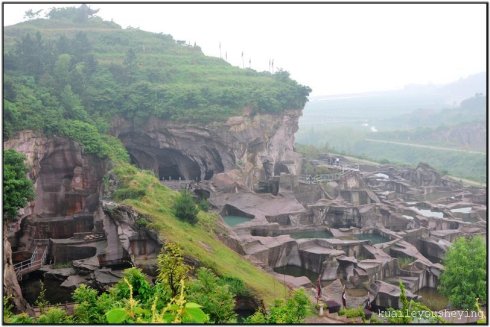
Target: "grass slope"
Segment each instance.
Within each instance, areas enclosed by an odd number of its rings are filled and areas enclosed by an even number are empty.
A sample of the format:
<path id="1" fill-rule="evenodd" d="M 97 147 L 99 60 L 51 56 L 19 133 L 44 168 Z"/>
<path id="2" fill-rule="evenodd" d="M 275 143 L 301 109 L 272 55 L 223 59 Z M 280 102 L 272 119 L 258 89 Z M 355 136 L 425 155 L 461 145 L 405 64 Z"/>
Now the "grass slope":
<path id="1" fill-rule="evenodd" d="M 281 298 L 289 292 L 282 284 L 271 275 L 252 264 L 218 240 L 213 230 L 216 226 L 217 214 L 200 211 L 198 217 L 200 222 L 194 226 L 177 219 L 172 210 L 173 203 L 178 193 L 161 184 L 151 172 L 139 170 L 127 164 L 119 164 L 114 171 L 123 184 L 123 188 L 131 190 L 135 194 L 146 194 L 138 199 L 125 199 L 124 203 L 131 206 L 140 213 L 148 217 L 151 222 L 150 227 L 158 231 L 162 239 L 178 243 L 182 248 L 186 255 L 196 259 L 202 264 L 210 268 L 222 276 L 231 276 L 241 279 L 245 284 L 249 288 L 268 305 L 273 303 L 274 298 Z"/>

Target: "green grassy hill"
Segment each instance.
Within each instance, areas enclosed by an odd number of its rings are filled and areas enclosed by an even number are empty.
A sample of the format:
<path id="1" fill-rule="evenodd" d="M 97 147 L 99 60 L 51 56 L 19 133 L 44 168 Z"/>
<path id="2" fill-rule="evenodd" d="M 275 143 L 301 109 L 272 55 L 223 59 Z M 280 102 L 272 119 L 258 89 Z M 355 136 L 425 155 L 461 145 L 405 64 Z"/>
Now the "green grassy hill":
<path id="1" fill-rule="evenodd" d="M 231 276 L 242 280 L 255 296 L 264 300 L 265 304 L 272 304 L 274 299 L 281 298 L 288 293 L 284 285 L 274 277 L 255 266 L 218 240 L 216 234 L 219 230 L 219 225 L 215 223 L 218 218 L 216 214 L 208 212 L 200 211 L 198 215 L 199 222 L 195 225 L 188 224 L 176 218 L 172 209 L 171 209 L 178 193 L 169 189 L 160 183 L 157 178 L 147 171 L 141 171 L 127 164 L 119 164 L 115 171 L 118 177 L 122 182 L 127 194 L 141 194 L 141 197 L 128 198 L 123 202 L 129 205 L 148 218 L 150 222 L 149 227 L 158 231 L 162 239 L 177 243 L 184 250 L 185 254 L 197 260 L 200 264 L 210 268 L 220 276 Z"/>
<path id="2" fill-rule="evenodd" d="M 115 115 L 120 115 L 139 123 L 152 116 L 173 120 L 207 122 L 225 119 L 230 116 L 240 114 L 244 107 L 249 107 L 255 113 L 263 112 L 274 113 L 303 107 L 311 90 L 290 79 L 287 72 L 281 71 L 274 74 L 235 67 L 221 59 L 203 55 L 201 49 L 175 40 L 169 35 L 152 33 L 132 28 L 123 29 L 113 22 L 105 22 L 97 17 L 78 18 L 77 8 L 53 9 L 48 19 L 37 19 L 4 28 L 4 38 L 6 119 L 7 136 L 13 131 L 25 128 L 43 128 L 46 133 L 58 128 L 38 117 L 33 117 L 30 110 L 24 107 L 50 107 L 50 120 L 75 119 L 95 124 L 101 132 L 107 130 L 107 123 Z"/>

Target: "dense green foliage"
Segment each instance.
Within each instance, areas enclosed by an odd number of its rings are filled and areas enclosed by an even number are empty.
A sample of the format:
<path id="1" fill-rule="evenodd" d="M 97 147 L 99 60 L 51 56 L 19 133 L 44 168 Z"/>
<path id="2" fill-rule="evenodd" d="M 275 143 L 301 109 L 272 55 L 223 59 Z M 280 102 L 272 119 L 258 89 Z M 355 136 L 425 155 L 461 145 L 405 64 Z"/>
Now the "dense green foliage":
<path id="1" fill-rule="evenodd" d="M 388 322 L 392 324 L 429 323 L 434 324 L 438 324 L 445 323 L 445 320 L 436 313 L 434 313 L 426 306 L 419 302 L 412 300 L 409 301 L 406 295 L 406 291 L 405 286 L 401 280 L 399 281 L 400 293 L 400 302 L 402 303 L 402 307 L 396 310 L 391 308 L 387 311 L 389 312 L 385 314 L 388 318 Z"/>
<path id="2" fill-rule="evenodd" d="M 115 23 L 103 21 L 94 15 L 96 11 L 84 6 L 77 8 L 65 8 L 53 9 L 48 15 L 48 19 L 35 19 L 5 28 L 4 77 L 4 135 L 8 137 L 16 131 L 23 129 L 41 130 L 49 134 L 63 134 L 77 140 L 83 139 L 91 152 L 103 155 L 105 151 L 98 141 L 94 126 L 100 132 L 107 132 L 110 120 L 119 115 L 135 124 L 142 123 L 150 117 L 174 120 L 208 122 L 223 120 L 232 115 L 240 114 L 246 106 L 254 113 L 275 113 L 289 109 L 302 108 L 307 100 L 310 89 L 291 80 L 287 72 L 281 71 L 273 74 L 234 67 L 221 59 L 204 56 L 199 47 L 190 46 L 167 35 L 151 33 L 132 28 L 122 29 Z"/>
<path id="3" fill-rule="evenodd" d="M 448 297 L 451 304 L 458 309 L 476 310 L 475 299 L 486 300 L 487 292 L 487 255 L 485 241 L 481 236 L 476 236 L 469 238 L 461 237 L 452 243 L 444 258 L 443 262 L 445 269 L 440 279 L 439 290 Z"/>
<path id="4" fill-rule="evenodd" d="M 197 279 L 190 283 L 187 290 L 189 293 L 188 300 L 201 304 L 204 311 L 209 313 L 210 322 L 217 324 L 236 321 L 236 315 L 234 311 L 235 304 L 234 295 L 230 290 L 229 285 L 220 285 L 220 280 L 213 272 L 206 268 L 200 268 L 197 272 Z"/>
<path id="5" fill-rule="evenodd" d="M 295 324 L 302 323 L 311 309 L 311 304 L 303 288 L 293 291 L 286 300 L 278 299 L 275 302 L 268 312 L 258 311 L 248 319 L 248 323 L 259 324 Z"/>
<path id="6" fill-rule="evenodd" d="M 199 210 L 195 203 L 193 198 L 190 192 L 185 190 L 181 191 L 174 204 L 173 208 L 175 212 L 175 216 L 184 221 L 192 224 L 196 224 L 198 220 L 197 217 Z"/>
<path id="7" fill-rule="evenodd" d="M 72 317 L 68 315 L 66 311 L 60 308 L 49 308 L 46 312 L 40 315 L 37 321 L 40 324 L 50 325 L 55 324 L 69 324 L 73 322 Z"/>
<path id="8" fill-rule="evenodd" d="M 32 200 L 34 198 L 34 194 L 32 182 L 26 177 L 27 169 L 24 163 L 25 159 L 24 155 L 11 149 L 3 150 L 3 214 L 4 218 L 10 220 L 15 218 L 19 209 L 25 207 L 28 201 Z"/>
<path id="9" fill-rule="evenodd" d="M 349 308 L 343 307 L 339 310 L 339 314 L 340 316 L 344 316 L 348 318 L 353 318 L 360 317 L 364 319 L 365 317 L 364 309 L 363 307 Z"/>

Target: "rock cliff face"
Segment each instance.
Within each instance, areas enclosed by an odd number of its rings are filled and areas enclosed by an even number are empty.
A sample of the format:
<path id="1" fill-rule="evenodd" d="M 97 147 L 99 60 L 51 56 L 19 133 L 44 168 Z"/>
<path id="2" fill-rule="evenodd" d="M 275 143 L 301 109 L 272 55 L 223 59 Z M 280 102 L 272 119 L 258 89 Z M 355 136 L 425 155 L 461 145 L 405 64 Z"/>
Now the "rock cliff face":
<path id="1" fill-rule="evenodd" d="M 11 296 L 14 306 L 18 311 L 23 312 L 30 312 L 31 310 L 29 305 L 23 297 L 21 289 L 13 266 L 11 245 L 6 236 L 7 234 L 4 233 L 3 242 L 3 289 L 4 295 Z"/>
<path id="2" fill-rule="evenodd" d="M 19 211 L 19 216 L 17 221 L 8 225 L 4 230 L 4 281 L 3 279 L 5 293 L 13 296 L 16 309 L 22 311 L 29 308 L 22 295 L 13 266 L 11 247 L 18 251 L 33 252 L 34 239 L 63 238 L 71 237 L 76 233 L 91 232 L 94 228 L 94 213 L 99 203 L 99 194 L 102 183 L 102 178 L 106 170 L 106 162 L 90 155 L 85 154 L 78 144 L 65 138 L 57 137 L 48 138 L 30 131 L 22 131 L 4 143 L 5 149 L 13 149 L 26 155 L 26 163 L 29 169 L 29 177 L 33 182 L 36 195 L 35 200 Z"/>
<path id="3" fill-rule="evenodd" d="M 141 127 L 135 128 L 129 121 L 119 118 L 113 120 L 111 133 L 120 138 L 127 148 L 133 161 L 141 168 L 152 170 L 162 179 L 179 179 L 208 180 L 221 173 L 238 169 L 239 177 L 237 183 L 241 183 L 252 190 L 259 181 L 266 180 L 270 177 L 285 172 L 295 173 L 299 163 L 298 156 L 293 152 L 294 134 L 298 128 L 298 119 L 301 114 L 301 110 L 292 110 L 279 115 L 246 115 L 229 118 L 226 122 L 203 125 L 199 124 L 188 124 L 172 122 L 156 119 L 151 119 Z M 237 179 L 236 170 L 232 178 Z"/>
<path id="4" fill-rule="evenodd" d="M 128 262 L 144 266 L 149 270 L 153 269 L 154 260 L 161 246 L 157 236 L 138 225 L 141 219 L 128 208 L 101 201 L 103 190 L 103 178 L 108 170 L 108 162 L 85 153 L 78 143 L 62 137 L 47 137 L 31 131 L 22 131 L 4 143 L 4 148 L 12 148 L 26 155 L 29 175 L 34 184 L 36 197 L 27 207 L 20 210 L 19 220 L 7 227 L 4 247 L 10 251 L 4 259 L 4 285 L 8 285 L 8 291 L 17 298 L 16 307 L 22 310 L 26 307 L 12 266 L 10 243 L 15 252 L 31 253 L 36 239 L 50 239 L 49 262 L 60 263 L 73 261 L 74 273 L 84 271 L 86 276 L 70 276 L 67 285 L 76 285 L 80 280 L 93 281 L 94 285 L 105 284 L 97 279 L 98 275 L 112 271 L 112 267 Z M 284 172 L 296 174 L 300 166 L 299 156 L 293 152 L 294 134 L 298 128 L 298 121 L 301 111 L 296 110 L 277 115 L 245 115 L 229 118 L 226 122 L 206 124 L 188 124 L 152 119 L 139 129 L 120 117 L 113 120 L 111 133 L 121 139 L 130 154 L 132 161 L 141 168 L 153 170 L 161 179 L 212 180 L 213 185 L 221 185 L 233 192 L 239 187 L 250 190 L 257 189 L 258 184 Z M 113 276 L 106 281 L 113 282 Z"/>
<path id="5" fill-rule="evenodd" d="M 79 144 L 66 138 L 56 137 L 48 138 L 29 131 L 23 131 L 4 143 L 5 148 L 12 148 L 26 155 L 27 159 L 26 163 L 30 170 L 29 176 L 33 182 L 36 195 L 35 200 L 20 212 L 21 218 L 17 226 L 13 226 L 15 233 L 23 224 L 21 242 L 15 246 L 28 249 L 33 239 L 60 238 L 69 237 L 75 233 L 88 232 L 94 228 L 93 214 L 99 205 L 99 195 L 102 185 L 102 178 L 106 171 L 106 162 L 92 155 L 85 154 Z"/>

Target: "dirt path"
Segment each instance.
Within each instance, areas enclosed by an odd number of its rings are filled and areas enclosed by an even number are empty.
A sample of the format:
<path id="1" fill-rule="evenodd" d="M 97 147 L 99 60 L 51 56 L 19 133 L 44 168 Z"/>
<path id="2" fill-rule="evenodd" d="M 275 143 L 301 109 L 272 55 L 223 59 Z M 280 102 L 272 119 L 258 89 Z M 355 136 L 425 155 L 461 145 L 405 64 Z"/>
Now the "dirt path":
<path id="1" fill-rule="evenodd" d="M 420 144 L 406 143 L 391 141 L 375 139 L 372 139 L 366 138 L 365 141 L 372 142 L 380 143 L 393 144 L 405 146 L 415 147 L 422 148 L 437 150 L 446 151 L 459 152 L 471 154 L 475 154 L 486 155 L 486 153 L 484 152 L 477 151 L 467 150 L 452 148 L 443 147 L 427 145 Z"/>

